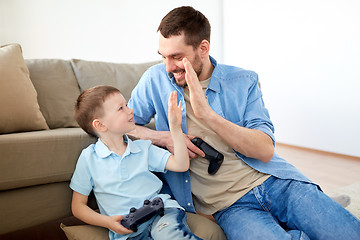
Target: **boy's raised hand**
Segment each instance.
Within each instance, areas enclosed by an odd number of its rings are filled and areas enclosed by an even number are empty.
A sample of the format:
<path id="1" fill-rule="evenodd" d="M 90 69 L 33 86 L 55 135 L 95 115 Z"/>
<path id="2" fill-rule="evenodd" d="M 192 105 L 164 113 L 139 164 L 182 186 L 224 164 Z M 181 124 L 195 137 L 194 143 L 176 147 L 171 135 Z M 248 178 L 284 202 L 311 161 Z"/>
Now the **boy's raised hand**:
<path id="1" fill-rule="evenodd" d="M 176 91 L 172 91 L 170 95 L 168 101 L 168 117 L 170 129 L 171 129 L 174 127 L 181 127 L 182 117 L 182 110 L 181 112 L 182 101 L 179 102 L 179 104 L 177 104 L 177 93 Z"/>

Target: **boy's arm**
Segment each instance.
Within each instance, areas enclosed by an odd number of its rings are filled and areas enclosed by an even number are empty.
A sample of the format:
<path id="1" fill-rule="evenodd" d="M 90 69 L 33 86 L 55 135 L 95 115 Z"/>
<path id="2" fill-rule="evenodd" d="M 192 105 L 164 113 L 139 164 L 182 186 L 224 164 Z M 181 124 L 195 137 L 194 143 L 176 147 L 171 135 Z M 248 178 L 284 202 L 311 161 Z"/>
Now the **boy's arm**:
<path id="1" fill-rule="evenodd" d="M 122 217 L 121 215 L 115 216 L 106 216 L 98 213 L 94 211 L 94 210 L 87 206 L 88 196 L 83 195 L 73 190 L 72 207 L 72 211 L 74 216 L 86 223 L 93 225 L 104 227 L 110 229 L 119 234 L 129 234 L 133 232 L 120 224 Z"/>
<path id="2" fill-rule="evenodd" d="M 170 94 L 168 105 L 168 116 L 170 131 L 174 146 L 174 155 L 170 156 L 167 163 L 165 168 L 172 171 L 183 172 L 188 170 L 190 165 L 189 161 L 189 157 L 185 140 L 184 135 L 181 128 L 182 117 L 181 106 L 182 102 L 180 101 L 178 106 L 177 103 L 177 95 L 176 90 Z"/>

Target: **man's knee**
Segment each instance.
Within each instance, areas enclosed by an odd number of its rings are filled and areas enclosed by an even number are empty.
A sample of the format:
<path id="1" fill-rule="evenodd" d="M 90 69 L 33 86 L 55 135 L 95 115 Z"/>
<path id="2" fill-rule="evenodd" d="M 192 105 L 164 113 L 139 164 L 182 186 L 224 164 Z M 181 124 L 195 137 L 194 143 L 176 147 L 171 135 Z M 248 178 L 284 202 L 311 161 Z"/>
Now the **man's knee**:
<path id="1" fill-rule="evenodd" d="M 218 225 L 214 222 L 204 217 L 197 214 L 190 213 L 186 213 L 187 215 L 187 223 L 192 233 L 193 233 L 197 236 L 203 239 L 212 240 L 226 240 L 225 234 L 224 233 L 220 226 Z"/>

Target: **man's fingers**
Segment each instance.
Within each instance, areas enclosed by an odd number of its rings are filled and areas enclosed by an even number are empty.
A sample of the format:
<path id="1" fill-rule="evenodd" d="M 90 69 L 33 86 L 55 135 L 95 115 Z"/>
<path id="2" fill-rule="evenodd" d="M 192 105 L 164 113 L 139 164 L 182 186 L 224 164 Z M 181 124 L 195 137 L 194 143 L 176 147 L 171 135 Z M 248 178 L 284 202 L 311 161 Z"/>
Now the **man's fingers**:
<path id="1" fill-rule="evenodd" d="M 189 137 L 187 135 L 186 139 L 186 143 L 188 150 L 197 155 L 202 156 L 200 157 L 205 157 L 205 153 L 192 143 Z M 190 156 L 193 156 L 189 154 L 190 159 L 191 158 L 195 158 Z"/>
<path id="2" fill-rule="evenodd" d="M 193 159 L 198 156 L 198 155 L 193 152 L 192 151 L 188 149 L 189 158 L 192 159 Z"/>

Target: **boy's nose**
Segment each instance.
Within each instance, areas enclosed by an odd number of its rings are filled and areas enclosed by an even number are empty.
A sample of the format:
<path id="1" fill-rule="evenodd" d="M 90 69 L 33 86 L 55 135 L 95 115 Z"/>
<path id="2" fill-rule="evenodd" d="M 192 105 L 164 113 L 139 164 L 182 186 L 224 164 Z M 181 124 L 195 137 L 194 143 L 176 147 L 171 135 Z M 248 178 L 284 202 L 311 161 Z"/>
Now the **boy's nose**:
<path id="1" fill-rule="evenodd" d="M 130 108 L 128 108 L 128 110 L 129 114 L 133 114 L 134 110 Z"/>

